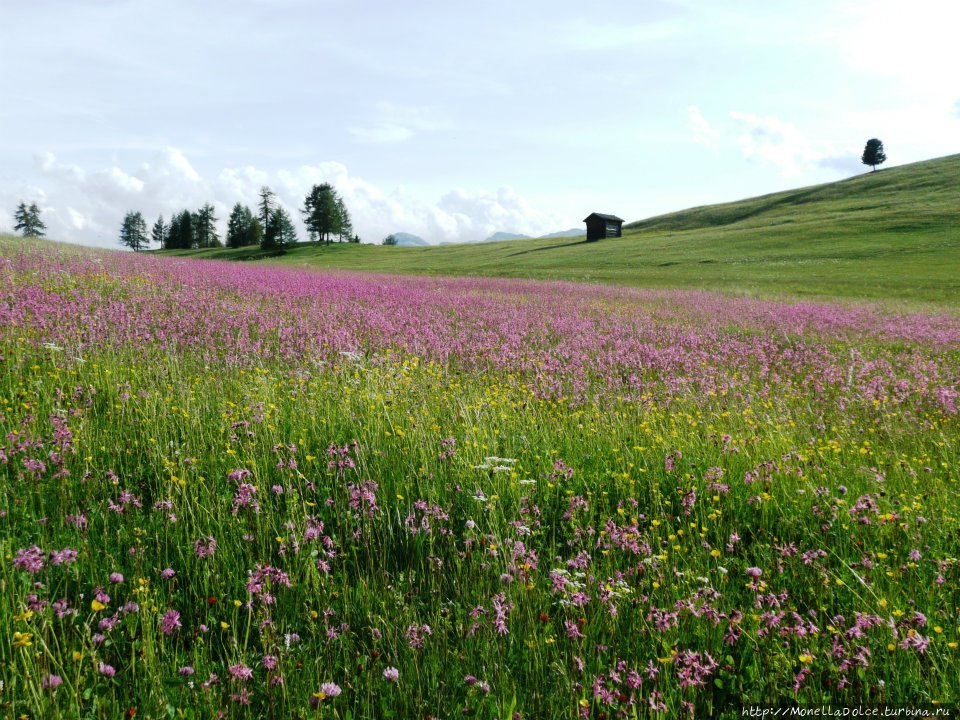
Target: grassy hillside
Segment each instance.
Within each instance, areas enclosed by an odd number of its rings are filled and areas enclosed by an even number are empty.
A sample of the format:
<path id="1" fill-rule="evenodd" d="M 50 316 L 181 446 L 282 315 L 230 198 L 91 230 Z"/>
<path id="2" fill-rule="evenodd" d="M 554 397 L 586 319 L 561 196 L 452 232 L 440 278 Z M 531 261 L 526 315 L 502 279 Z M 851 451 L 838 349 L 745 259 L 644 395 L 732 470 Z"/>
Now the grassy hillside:
<path id="1" fill-rule="evenodd" d="M 283 256 L 268 260 L 290 265 L 405 273 L 522 277 L 599 282 L 633 286 L 703 288 L 748 295 L 885 299 L 960 304 L 960 154 L 869 173 L 838 182 L 669 214 L 627 225 L 624 237 L 589 244 L 579 239 L 561 238 L 436 247 L 322 246 L 299 245 Z M 233 259 L 263 259 L 256 247 L 239 250 L 207 250 L 175 253 L 199 257 Z"/>

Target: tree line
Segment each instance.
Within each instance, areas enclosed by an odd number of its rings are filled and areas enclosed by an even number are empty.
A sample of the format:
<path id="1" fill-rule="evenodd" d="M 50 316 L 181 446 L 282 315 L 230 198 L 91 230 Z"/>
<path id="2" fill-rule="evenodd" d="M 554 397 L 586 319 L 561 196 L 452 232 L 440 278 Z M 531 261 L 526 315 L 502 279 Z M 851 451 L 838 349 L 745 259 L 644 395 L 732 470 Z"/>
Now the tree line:
<path id="1" fill-rule="evenodd" d="M 268 186 L 260 188 L 257 212 L 238 202 L 234 206 L 229 217 L 225 240 L 221 241 L 216 226 L 215 208 L 208 202 L 196 211 L 184 210 L 173 215 L 167 224 L 161 214 L 148 232 L 145 219 L 139 211 L 128 212 L 121 223 L 119 243 L 136 251 L 148 249 L 152 241 L 163 249 L 194 249 L 226 246 L 232 248 L 258 245 L 266 251 L 282 251 L 299 241 L 290 215 L 277 201 L 275 194 Z M 311 188 L 300 211 L 311 242 L 346 242 L 360 243 L 359 237 L 355 234 L 350 216 L 343 200 L 330 183 L 322 183 Z M 44 237 L 46 228 L 40 216 L 41 212 L 36 203 L 27 204 L 21 201 L 14 214 L 15 231 L 25 237 Z M 872 137 L 866 144 L 860 161 L 874 169 L 887 160 L 882 141 Z M 393 234 L 383 240 L 383 245 L 394 245 L 398 242 Z"/>
<path id="2" fill-rule="evenodd" d="M 267 251 L 282 251 L 299 241 L 290 213 L 278 203 L 275 192 L 265 185 L 260 190 L 256 212 L 239 202 L 234 205 L 228 218 L 226 235 L 222 241 L 217 231 L 215 209 L 208 203 L 195 211 L 185 210 L 175 214 L 166 222 L 161 214 L 148 233 L 146 222 L 139 211 L 128 212 L 122 221 L 119 243 L 136 251 L 147 249 L 152 241 L 164 249 L 192 249 L 220 247 L 238 248 L 248 246 L 258 246 Z M 329 182 L 313 186 L 306 196 L 301 211 L 310 242 L 324 242 L 329 245 L 333 240 L 359 243 L 360 239 L 354 232 L 350 215 L 343 200 Z"/>

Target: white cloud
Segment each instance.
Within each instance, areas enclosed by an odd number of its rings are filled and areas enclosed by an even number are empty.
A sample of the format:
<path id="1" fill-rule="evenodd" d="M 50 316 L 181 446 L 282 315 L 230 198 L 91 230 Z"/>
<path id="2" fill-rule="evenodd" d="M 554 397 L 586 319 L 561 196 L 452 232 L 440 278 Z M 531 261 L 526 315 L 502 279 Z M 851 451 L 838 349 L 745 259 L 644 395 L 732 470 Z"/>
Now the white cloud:
<path id="1" fill-rule="evenodd" d="M 90 220 L 82 213 L 73 208 L 68 206 L 66 212 L 71 226 L 77 230 L 82 230 L 90 224 Z"/>
<path id="2" fill-rule="evenodd" d="M 180 149 L 172 147 L 162 149 L 160 161 L 152 167 L 148 165 L 143 166 L 146 173 L 152 171 L 156 175 L 183 180 L 196 183 L 202 181 L 200 176 Z"/>
<path id="3" fill-rule="evenodd" d="M 813 168 L 819 159 L 824 156 L 823 151 L 816 149 L 804 133 L 792 124 L 772 116 L 761 116 L 734 111 L 729 114 L 738 125 L 741 132 L 736 140 L 745 158 L 762 160 L 778 167 L 784 176 L 797 176 Z"/>
<path id="4" fill-rule="evenodd" d="M 711 126 L 703 116 L 699 108 L 693 104 L 687 107 L 688 119 L 688 126 L 693 134 L 695 141 L 708 147 L 715 147 L 720 135 L 720 131 Z"/>
<path id="5" fill-rule="evenodd" d="M 45 187 L 32 187 L 26 197 L 40 199 L 51 238 L 115 247 L 121 218 L 129 211 L 141 211 L 150 224 L 159 213 L 168 218 L 182 209 L 195 209 L 208 202 L 217 209 L 221 235 L 225 232 L 227 218 L 234 202 L 255 206 L 260 187 L 270 185 L 304 234 L 298 210 L 311 185 L 329 182 L 337 189 L 350 212 L 357 232 L 365 242 L 378 242 L 390 232 L 406 231 L 419 235 L 431 243 L 478 241 L 499 230 L 536 235 L 564 228 L 562 218 L 536 210 L 528 200 L 510 188 L 475 191 L 455 189 L 432 201 L 398 188 L 388 191 L 351 174 L 344 164 L 332 161 L 272 172 L 251 166 L 221 168 L 208 180 L 195 169 L 181 149 L 167 147 L 149 161 L 130 171 L 118 167 L 90 170 L 60 161 L 50 152 L 35 156 Z"/>
<path id="6" fill-rule="evenodd" d="M 388 192 L 365 180 L 351 175 L 344 165 L 332 161 L 313 166 L 304 166 L 295 171 L 278 173 L 283 189 L 281 196 L 301 201 L 312 184 L 330 181 L 344 199 L 359 234 L 366 242 L 377 242 L 392 232 L 409 232 L 420 236 L 432 243 L 449 242 L 465 242 L 481 240 L 500 229 L 534 235 L 562 229 L 562 222 L 556 216 L 536 210 L 526 199 L 510 188 L 500 188 L 494 191 L 469 191 L 455 188 L 434 202 L 414 195 L 402 187 Z"/>
<path id="7" fill-rule="evenodd" d="M 136 195 L 143 191 L 145 184 L 140 178 L 133 176 L 116 167 L 112 167 L 94 173 L 88 176 L 88 182 L 92 188 L 124 195 Z"/>

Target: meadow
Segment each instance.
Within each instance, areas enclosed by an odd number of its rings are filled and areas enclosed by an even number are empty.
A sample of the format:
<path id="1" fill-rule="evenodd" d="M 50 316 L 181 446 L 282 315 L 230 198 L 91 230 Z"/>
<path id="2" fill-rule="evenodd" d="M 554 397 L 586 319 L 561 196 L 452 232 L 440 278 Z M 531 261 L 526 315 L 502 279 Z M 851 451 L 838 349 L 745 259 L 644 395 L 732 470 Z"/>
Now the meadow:
<path id="1" fill-rule="evenodd" d="M 951 705 L 960 703 L 960 502 L 958 498 L 960 322 L 953 313 L 899 313 L 875 306 L 762 300 L 691 290 L 644 290 L 528 280 L 382 276 L 90 251 L 42 242 L 0 241 L 0 715 L 31 718 L 536 718 L 739 717 L 744 703 Z"/>
<path id="2" fill-rule="evenodd" d="M 906 303 L 918 310 L 960 307 L 960 204 L 956 199 L 960 178 L 960 154 L 951 156 L 869 172 L 838 182 L 796 189 L 729 203 L 688 209 L 624 225 L 624 236 L 587 244 L 582 238 L 554 238 L 427 247 L 385 247 L 370 245 L 300 243 L 281 256 L 267 257 L 257 247 L 174 251 L 170 254 L 230 260 L 261 259 L 288 266 L 417 274 L 494 276 L 599 283 L 646 288 L 713 290 L 733 296 L 878 302 L 899 308 Z M 626 210 L 608 207 L 583 209 L 622 214 Z"/>

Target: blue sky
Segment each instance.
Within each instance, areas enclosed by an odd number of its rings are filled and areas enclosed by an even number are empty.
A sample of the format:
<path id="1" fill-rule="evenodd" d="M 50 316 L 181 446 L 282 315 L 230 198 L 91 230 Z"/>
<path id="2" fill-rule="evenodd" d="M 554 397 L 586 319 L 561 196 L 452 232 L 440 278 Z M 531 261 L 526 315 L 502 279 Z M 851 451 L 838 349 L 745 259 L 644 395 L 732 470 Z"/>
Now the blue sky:
<path id="1" fill-rule="evenodd" d="M 223 225 L 234 202 L 255 203 L 258 188 L 267 183 L 294 212 L 312 184 L 329 180 L 345 199 L 361 238 L 374 243 L 394 230 L 415 233 L 432 242 L 475 241 L 498 231 L 540 234 L 577 226 L 593 210 L 634 220 L 673 210 L 839 179 L 866 170 L 858 161 L 867 138 L 883 139 L 890 166 L 960 152 L 959 2 L 926 0 L 824 1 L 697 0 L 613 1 L 364 2 L 360 0 L 0 0 L 0 98 L 0 229 L 10 229 L 17 201 L 37 201 L 52 238 L 113 247 L 124 213 L 140 209 L 148 221 L 212 201 Z"/>

